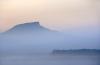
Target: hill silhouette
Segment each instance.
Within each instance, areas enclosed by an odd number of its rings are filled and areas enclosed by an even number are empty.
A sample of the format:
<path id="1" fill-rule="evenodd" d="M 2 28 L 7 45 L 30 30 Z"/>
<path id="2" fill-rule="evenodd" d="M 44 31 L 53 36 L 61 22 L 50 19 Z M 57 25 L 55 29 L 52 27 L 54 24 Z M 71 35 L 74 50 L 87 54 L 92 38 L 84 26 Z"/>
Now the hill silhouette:
<path id="1" fill-rule="evenodd" d="M 11 29 L 1 34 L 3 35 L 1 37 L 3 38 L 0 38 L 0 40 L 3 40 L 1 41 L 0 42 L 2 47 L 1 47 L 3 51 L 13 50 L 15 51 L 16 49 L 16 53 L 18 51 L 19 53 L 19 49 L 22 53 L 22 51 L 25 52 L 27 51 L 25 50 L 31 51 L 29 50 L 34 51 L 32 50 L 36 51 L 40 50 L 38 51 L 42 50 L 40 49 L 45 50 L 51 49 L 61 46 L 58 44 L 64 43 L 64 34 L 63 36 L 60 32 L 56 31 L 50 30 L 40 25 L 39 22 L 34 22 L 30 23 L 26 23 L 17 25 Z"/>
<path id="2" fill-rule="evenodd" d="M 31 22 L 33 23 L 28 23 L 20 24 L 15 26 L 11 29 L 3 33 L 8 34 L 8 33 L 11 34 L 15 34 L 20 33 L 18 34 L 25 33 L 33 33 L 37 32 L 35 33 L 44 32 L 52 32 L 50 31 L 55 32 L 53 31 L 48 29 L 42 26 L 41 26 L 39 22 Z"/>

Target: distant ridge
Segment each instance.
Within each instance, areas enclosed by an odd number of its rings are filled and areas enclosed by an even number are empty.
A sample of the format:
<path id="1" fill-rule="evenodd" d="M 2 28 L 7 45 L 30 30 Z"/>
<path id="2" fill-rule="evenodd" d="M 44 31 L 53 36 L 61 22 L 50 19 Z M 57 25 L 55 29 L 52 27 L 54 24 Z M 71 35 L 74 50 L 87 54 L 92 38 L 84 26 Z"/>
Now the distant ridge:
<path id="1" fill-rule="evenodd" d="M 100 49 L 74 49 L 70 50 L 54 50 L 53 49 L 52 54 L 74 54 L 72 55 L 79 54 L 90 54 L 88 55 L 95 54 L 100 54 Z"/>

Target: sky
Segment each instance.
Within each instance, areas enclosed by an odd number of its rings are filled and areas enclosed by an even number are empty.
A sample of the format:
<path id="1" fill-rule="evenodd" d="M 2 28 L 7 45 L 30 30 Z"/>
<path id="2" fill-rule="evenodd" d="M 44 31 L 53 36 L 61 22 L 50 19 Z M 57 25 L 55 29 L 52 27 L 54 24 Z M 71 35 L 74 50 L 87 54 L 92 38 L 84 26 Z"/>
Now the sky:
<path id="1" fill-rule="evenodd" d="M 83 27 L 95 27 L 99 26 L 100 18 L 99 19 L 100 15 L 100 1 L 98 0 L 0 0 L 0 31 L 5 31 L 9 29 L 18 24 L 20 24 L 28 22 L 39 21 L 41 25 L 50 29 L 59 30 L 71 29 Z"/>

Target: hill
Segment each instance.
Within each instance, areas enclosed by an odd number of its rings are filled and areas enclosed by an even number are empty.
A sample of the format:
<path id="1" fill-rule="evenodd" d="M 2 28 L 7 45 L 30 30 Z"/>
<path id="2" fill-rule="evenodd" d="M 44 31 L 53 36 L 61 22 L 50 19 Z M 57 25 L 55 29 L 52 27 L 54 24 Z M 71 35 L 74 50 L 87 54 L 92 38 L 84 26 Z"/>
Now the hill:
<path id="1" fill-rule="evenodd" d="M 2 48 L 1 46 L 2 50 L 3 51 L 7 51 L 5 52 L 9 51 L 24 52 L 28 51 L 31 52 L 37 52 L 37 51 L 41 52 L 41 50 L 44 51 L 50 50 L 56 48 L 60 48 L 58 47 L 62 45 L 61 44 L 65 42 L 64 40 L 65 38 L 63 34 L 57 31 L 50 30 L 40 25 L 39 22 L 35 22 L 31 23 L 26 23 L 17 25 L 11 29 L 3 33 L 2 34 L 0 40 L 2 41 L 0 41 Z"/>

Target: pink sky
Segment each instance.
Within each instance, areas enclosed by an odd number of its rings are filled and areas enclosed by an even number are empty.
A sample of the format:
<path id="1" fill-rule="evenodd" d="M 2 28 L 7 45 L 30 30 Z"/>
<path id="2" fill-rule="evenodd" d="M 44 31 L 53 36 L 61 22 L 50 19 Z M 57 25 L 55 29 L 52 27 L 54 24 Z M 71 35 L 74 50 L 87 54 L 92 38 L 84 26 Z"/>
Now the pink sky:
<path id="1" fill-rule="evenodd" d="M 67 28 L 75 28 L 83 26 L 83 27 L 86 26 L 94 26 L 98 25 L 100 13 L 99 10 L 100 12 L 100 1 L 96 0 L 95 1 L 93 0 L 0 0 L 0 30 L 3 31 L 7 30 L 12 27 L 18 24 L 27 22 L 36 21 L 40 21 L 41 25 L 42 25 L 48 28 L 56 30 L 63 30 Z"/>

